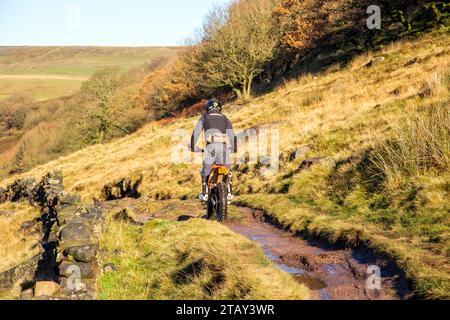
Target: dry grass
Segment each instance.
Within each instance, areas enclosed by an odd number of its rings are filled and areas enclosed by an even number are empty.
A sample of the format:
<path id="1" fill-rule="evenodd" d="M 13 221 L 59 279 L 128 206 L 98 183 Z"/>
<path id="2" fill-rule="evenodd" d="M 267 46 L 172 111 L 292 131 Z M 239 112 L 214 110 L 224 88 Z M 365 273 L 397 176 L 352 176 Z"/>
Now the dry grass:
<path id="1" fill-rule="evenodd" d="M 34 208 L 27 203 L 23 202 L 21 203 L 9 203 L 0 205 L 0 253 L 1 257 L 0 262 L 0 272 L 8 269 L 18 264 L 35 255 L 39 252 L 39 247 L 34 246 L 39 243 L 41 235 L 40 232 L 33 233 L 31 229 L 28 233 L 25 233 L 19 229 L 23 223 L 37 218 L 40 214 L 38 209 Z M 42 227 L 38 223 L 37 228 Z"/>
<path id="2" fill-rule="evenodd" d="M 241 236 L 234 234 L 221 224 L 200 220 L 192 220 L 185 222 L 155 220 L 142 228 L 134 227 L 122 222 L 109 221 L 107 231 L 102 240 L 102 247 L 107 251 L 103 259 L 105 263 L 114 263 L 118 268 L 117 272 L 104 274 L 101 280 L 101 299 L 133 300 L 186 299 L 284 299 L 300 300 L 309 298 L 307 289 L 298 283 L 290 276 L 280 270 L 265 257 L 261 249 L 254 243 Z"/>
<path id="3" fill-rule="evenodd" d="M 418 102 L 420 106 L 449 105 L 449 90 L 445 83 L 433 80 L 448 74 L 450 58 L 450 36 L 446 33 L 435 33 L 413 42 L 400 42 L 386 47 L 383 51 L 356 58 L 348 68 L 315 75 L 307 75 L 287 83 L 276 91 L 258 98 L 244 106 L 227 106 L 225 110 L 238 130 L 269 124 L 277 125 L 280 130 L 281 151 L 284 155 L 303 146 L 309 146 L 311 151 L 291 163 L 283 163 L 279 174 L 262 178 L 257 167 L 247 166 L 247 172 L 238 172 L 236 190 L 241 193 L 264 193 L 255 204 L 263 206 L 273 203 L 270 209 L 276 215 L 283 216 L 283 196 L 289 200 L 289 222 L 295 228 L 313 219 L 315 233 L 325 235 L 332 239 L 339 238 L 342 233 L 349 235 L 350 240 L 357 240 L 360 234 L 353 226 L 357 225 L 364 229 L 364 238 L 398 259 L 416 282 L 417 293 L 432 297 L 443 297 L 448 286 L 449 224 L 448 218 L 450 189 L 448 185 L 449 171 L 435 170 L 419 176 L 402 175 L 403 181 L 394 193 L 372 192 L 359 162 L 371 150 L 394 138 L 399 123 L 405 123 L 410 116 L 411 106 Z M 200 185 L 199 173 L 200 165 L 174 165 L 170 159 L 173 146 L 172 135 L 177 129 L 192 130 L 197 117 L 190 118 L 151 123 L 137 133 L 104 145 L 96 145 L 38 167 L 23 175 L 39 177 L 56 168 L 63 170 L 67 190 L 81 194 L 85 200 L 100 196 L 104 185 L 135 173 L 143 174 L 142 193 L 155 199 L 194 197 Z M 317 171 L 296 174 L 295 170 L 305 156 L 326 156 L 333 159 L 330 163 L 318 167 Z M 369 68 L 362 67 L 371 56 L 384 56 L 385 60 Z M 0 183 L 4 186 L 20 176 L 14 176 Z M 282 193 L 268 197 L 266 193 Z"/>
<path id="4" fill-rule="evenodd" d="M 373 162 L 376 168 L 380 172 L 375 172 L 375 178 L 384 180 L 390 190 L 394 190 L 398 186 L 397 181 L 401 181 L 404 176 L 417 176 L 426 173 L 431 170 L 436 169 L 440 171 L 448 171 L 450 168 L 450 112 L 448 104 L 444 104 L 426 106 L 424 111 L 419 111 L 423 104 L 421 104 L 412 110 L 412 116 L 399 126 L 394 129 L 394 134 L 395 140 L 389 141 L 380 147 L 380 149 L 374 156 Z"/>
<path id="5" fill-rule="evenodd" d="M 316 79 L 311 76 L 306 76 L 288 83 L 283 88 L 255 100 L 250 104 L 243 106 L 232 106 L 225 109 L 238 130 L 265 124 L 278 124 L 282 142 L 281 151 L 285 152 L 304 145 L 311 145 L 313 154 L 330 155 L 336 158 L 344 157 L 361 151 L 385 139 L 396 120 L 404 116 L 406 100 L 416 94 L 433 73 L 443 74 L 448 68 L 450 52 L 444 50 L 449 45 L 450 39 L 445 33 L 432 36 L 434 40 L 430 45 L 427 38 L 421 40 L 429 43 L 426 47 L 421 46 L 420 41 L 414 44 L 415 51 L 411 51 L 411 44 L 398 44 L 386 57 L 386 61 L 371 68 L 346 69 L 335 73 L 319 75 Z M 144 173 L 143 192 L 151 196 L 162 195 L 177 197 L 191 193 L 192 187 L 198 185 L 198 177 L 190 164 L 185 166 L 173 165 L 171 160 L 172 134 L 178 129 L 192 130 L 196 117 L 169 122 L 153 122 L 137 133 L 105 145 L 96 145 L 38 167 L 25 174 L 40 176 L 50 169 L 59 168 L 63 170 L 68 188 L 81 194 L 86 198 L 99 196 L 103 185 L 134 172 Z M 404 68 L 407 62 L 416 57 L 424 61 Z M 14 176 L 1 183 L 6 184 L 18 177 Z M 174 182 L 183 181 L 175 186 Z"/>

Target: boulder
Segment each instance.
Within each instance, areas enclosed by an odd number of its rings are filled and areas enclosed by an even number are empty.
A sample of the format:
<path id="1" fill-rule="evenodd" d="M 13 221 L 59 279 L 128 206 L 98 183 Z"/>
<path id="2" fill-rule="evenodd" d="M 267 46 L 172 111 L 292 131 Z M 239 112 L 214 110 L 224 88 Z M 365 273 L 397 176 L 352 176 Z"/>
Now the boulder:
<path id="1" fill-rule="evenodd" d="M 120 199 L 125 198 L 139 198 L 141 195 L 139 188 L 143 180 L 143 176 L 140 174 L 134 174 L 127 177 L 123 178 L 115 182 L 105 185 L 103 189 L 103 199 L 108 201 Z"/>
<path id="2" fill-rule="evenodd" d="M 97 205 L 95 205 L 84 208 L 83 212 L 80 217 L 88 221 L 91 226 L 93 230 L 95 235 L 99 237 L 101 234 L 103 230 L 103 223 L 105 219 L 105 215 L 102 209 Z"/>
<path id="3" fill-rule="evenodd" d="M 61 245 L 66 248 L 71 247 L 76 247 L 88 245 L 96 243 L 95 236 L 91 227 L 87 222 L 80 219 L 74 219 L 61 229 L 60 234 L 60 238 L 62 243 Z"/>
<path id="4" fill-rule="evenodd" d="M 83 218 L 90 220 L 98 221 L 102 221 L 105 217 L 104 213 L 101 207 L 97 205 L 93 205 L 85 208 L 86 212 L 85 211 L 82 215 Z"/>
<path id="5" fill-rule="evenodd" d="M 42 281 L 36 283 L 34 293 L 35 297 L 39 298 L 40 297 L 50 297 L 54 295 L 59 292 L 60 288 L 59 284 L 55 282 L 49 281 Z"/>
<path id="6" fill-rule="evenodd" d="M 72 194 L 65 192 L 61 192 L 59 196 L 59 204 L 61 205 L 65 205 L 80 206 L 81 204 L 81 197 L 77 195 Z"/>
<path id="7" fill-rule="evenodd" d="M 75 247 L 71 247 L 65 250 L 66 255 L 73 257 L 76 261 L 81 262 L 92 262 L 96 257 L 98 249 L 98 245 L 94 244 L 90 245 Z"/>
<path id="8" fill-rule="evenodd" d="M 57 218 L 59 225 L 61 226 L 66 224 L 73 219 L 77 217 L 79 211 L 78 207 L 70 205 L 65 205 L 63 206 L 59 206 L 57 210 L 58 211 Z"/>

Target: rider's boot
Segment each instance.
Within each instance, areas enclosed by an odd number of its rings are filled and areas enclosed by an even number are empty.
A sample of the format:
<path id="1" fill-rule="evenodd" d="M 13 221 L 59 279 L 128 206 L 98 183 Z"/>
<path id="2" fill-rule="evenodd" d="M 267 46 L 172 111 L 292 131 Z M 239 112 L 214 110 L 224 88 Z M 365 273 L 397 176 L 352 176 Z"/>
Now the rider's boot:
<path id="1" fill-rule="evenodd" d="M 206 182 L 203 182 L 202 185 L 202 191 L 200 195 L 199 196 L 200 200 L 204 202 L 207 202 L 208 200 L 208 186 Z"/>
<path id="2" fill-rule="evenodd" d="M 228 202 L 230 202 L 234 199 L 233 195 L 232 182 L 230 181 L 228 185 L 228 194 L 227 198 Z"/>

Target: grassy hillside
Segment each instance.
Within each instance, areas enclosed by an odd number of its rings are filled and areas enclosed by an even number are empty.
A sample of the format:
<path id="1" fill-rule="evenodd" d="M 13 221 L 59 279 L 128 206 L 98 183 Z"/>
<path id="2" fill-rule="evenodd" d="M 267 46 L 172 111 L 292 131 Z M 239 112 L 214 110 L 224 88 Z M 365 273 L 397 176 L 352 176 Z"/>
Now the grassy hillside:
<path id="1" fill-rule="evenodd" d="M 16 93 L 25 93 L 33 97 L 38 101 L 57 98 L 74 94 L 80 89 L 81 84 L 97 71 L 109 67 L 120 67 L 124 72 L 163 58 L 170 58 L 176 55 L 178 48 L 150 47 L 138 48 L 102 47 L 0 47 L 0 100 Z"/>
<path id="2" fill-rule="evenodd" d="M 272 176 L 260 176 L 260 165 L 238 165 L 235 183 L 240 203 L 265 209 L 291 229 L 317 235 L 332 241 L 343 241 L 353 245 L 362 242 L 395 258 L 413 282 L 417 294 L 433 298 L 447 298 L 450 291 L 449 240 L 450 226 L 448 149 L 448 108 L 450 101 L 449 85 L 450 37 L 446 32 L 431 34 L 413 42 L 396 42 L 375 53 L 370 53 L 357 57 L 345 69 L 335 66 L 322 73 L 308 75 L 289 82 L 272 93 L 260 97 L 245 105 L 228 105 L 225 110 L 238 130 L 267 125 L 277 126 L 280 131 L 282 159 L 280 171 Z M 200 183 L 197 164 L 176 165 L 171 162 L 171 151 L 175 144 L 171 137 L 177 129 L 192 130 L 197 117 L 153 122 L 134 134 L 104 145 L 96 145 L 38 167 L 22 175 L 40 176 L 56 168 L 63 170 L 66 187 L 86 199 L 100 197 L 104 185 L 135 174 L 143 174 L 142 194 L 156 199 L 187 198 L 196 196 Z M 425 166 L 421 161 L 405 156 L 413 141 L 430 141 L 422 137 L 440 138 L 439 143 L 417 146 L 426 151 Z M 326 157 L 328 160 L 308 171 L 297 170 L 303 159 L 313 156 Z M 299 149 L 310 150 L 294 159 L 289 156 Z M 16 175 L 0 183 L 4 186 L 20 176 Z M 437 113 L 441 122 L 426 121 Z M 418 166 L 416 171 L 408 169 L 411 163 Z M 376 58 L 370 66 L 365 66 L 372 58 Z"/>

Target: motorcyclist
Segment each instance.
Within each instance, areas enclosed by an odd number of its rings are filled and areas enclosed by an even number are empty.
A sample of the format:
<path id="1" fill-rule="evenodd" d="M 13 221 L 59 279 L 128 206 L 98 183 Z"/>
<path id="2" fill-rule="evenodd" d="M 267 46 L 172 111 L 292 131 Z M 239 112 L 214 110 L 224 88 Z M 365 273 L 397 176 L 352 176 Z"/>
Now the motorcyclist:
<path id="1" fill-rule="evenodd" d="M 229 170 L 231 165 L 231 159 L 230 152 L 237 153 L 237 139 L 230 121 L 222 112 L 222 106 L 218 99 L 209 99 L 206 105 L 206 113 L 201 117 L 196 125 L 191 138 L 190 149 L 193 153 L 197 151 L 196 145 L 203 131 L 206 144 L 206 149 L 204 150 L 203 167 L 201 172 L 202 182 L 202 191 L 199 197 L 202 201 L 208 201 L 208 187 L 207 180 L 212 170 L 213 164 L 225 165 Z M 231 201 L 233 199 L 231 182 L 230 181 L 228 193 L 228 200 Z M 229 148 L 227 144 L 227 137 L 229 141 Z"/>

